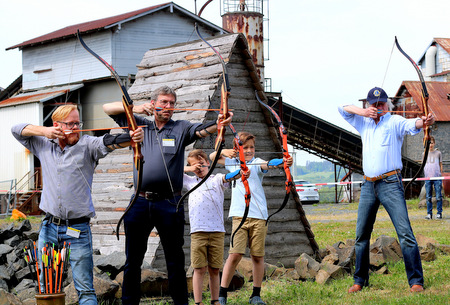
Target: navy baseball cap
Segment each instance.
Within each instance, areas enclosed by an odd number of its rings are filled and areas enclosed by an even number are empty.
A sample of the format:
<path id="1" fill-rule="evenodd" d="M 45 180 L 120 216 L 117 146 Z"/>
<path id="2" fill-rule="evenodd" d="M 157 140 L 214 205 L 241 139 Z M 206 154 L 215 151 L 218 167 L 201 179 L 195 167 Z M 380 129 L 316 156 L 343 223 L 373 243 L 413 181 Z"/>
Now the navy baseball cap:
<path id="1" fill-rule="evenodd" d="M 378 102 L 382 102 L 386 103 L 388 98 L 388 97 L 386 93 L 383 89 L 378 87 L 373 87 L 369 92 L 367 96 L 367 101 L 371 104 L 377 103 Z"/>

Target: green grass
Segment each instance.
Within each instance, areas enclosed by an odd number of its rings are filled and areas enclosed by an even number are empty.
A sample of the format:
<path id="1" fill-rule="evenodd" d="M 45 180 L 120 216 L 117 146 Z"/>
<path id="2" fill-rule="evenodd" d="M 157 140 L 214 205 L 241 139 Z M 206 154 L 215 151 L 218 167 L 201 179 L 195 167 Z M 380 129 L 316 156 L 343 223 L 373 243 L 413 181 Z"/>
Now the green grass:
<path id="1" fill-rule="evenodd" d="M 287 279 L 281 279 L 277 280 L 269 279 L 263 282 L 261 296 L 268 305 L 283 304 L 312 304 L 316 305 L 327 304 L 350 304 L 354 305 L 381 304 L 391 305 L 398 304 L 431 304 L 435 305 L 450 304 L 450 256 L 436 252 L 436 261 L 423 263 L 426 292 L 419 294 L 413 294 L 409 291 L 403 262 L 388 265 L 389 274 L 372 274 L 370 280 L 370 287 L 357 294 L 349 295 L 346 291 L 353 283 L 352 277 L 348 276 L 343 279 L 334 281 L 330 284 L 322 285 L 309 281 L 298 281 Z M 335 207 L 347 213 L 334 215 L 325 213 L 318 215 L 307 215 L 320 248 L 342 241 L 354 238 L 355 232 L 357 203 L 339 205 Z M 448 220 L 439 221 L 435 220 L 429 221 L 424 219 L 426 211 L 417 207 L 418 200 L 408 201 L 409 214 L 414 232 L 433 239 L 442 244 L 450 244 L 450 224 Z M 372 236 L 373 241 L 381 234 L 396 237 L 395 231 L 385 210 L 380 207 Z M 252 283 L 246 282 L 243 288 L 228 294 L 228 305 L 247 304 L 252 288 Z M 141 304 L 152 304 L 156 305 L 171 304 L 168 298 L 160 299 L 143 299 Z M 209 292 L 205 292 L 203 302 L 208 305 L 210 298 Z M 39 218 L 31 218 L 30 221 L 34 224 L 39 223 Z M 4 225 L 11 221 L 5 220 L 0 220 L 0 224 Z M 190 298 L 190 305 L 194 304 L 194 300 Z"/>
<path id="2" fill-rule="evenodd" d="M 436 253 L 436 260 L 431 262 L 422 262 L 424 271 L 426 292 L 419 294 L 410 294 L 403 262 L 388 265 L 389 274 L 371 274 L 370 287 L 357 294 L 348 295 L 347 290 L 353 283 L 352 277 L 348 276 L 343 279 L 334 281 L 330 284 L 323 285 L 310 281 L 299 281 L 286 279 L 276 280 L 271 279 L 264 281 L 261 294 L 263 300 L 269 305 L 280 304 L 331 304 L 350 304 L 354 305 L 381 304 L 431 304 L 435 305 L 450 304 L 450 256 Z M 310 221 L 313 217 L 315 221 L 310 224 L 321 249 L 336 242 L 354 238 L 355 234 L 357 203 L 337 206 L 343 210 L 348 210 L 348 214 L 330 215 L 324 212 L 321 216 L 313 215 L 307 216 Z M 433 239 L 442 244 L 450 244 L 450 221 L 428 221 L 424 219 L 425 211 L 417 208 L 418 200 L 408 201 L 409 213 L 414 232 Z M 396 233 L 385 210 L 380 207 L 372 236 L 373 241 L 381 234 L 396 237 Z M 242 289 L 228 294 L 228 304 L 232 305 L 243 304 L 248 304 L 248 299 L 251 294 L 252 284 L 247 282 Z M 204 303 L 209 304 L 209 293 L 205 293 Z M 192 299 L 189 304 L 194 304 Z"/>

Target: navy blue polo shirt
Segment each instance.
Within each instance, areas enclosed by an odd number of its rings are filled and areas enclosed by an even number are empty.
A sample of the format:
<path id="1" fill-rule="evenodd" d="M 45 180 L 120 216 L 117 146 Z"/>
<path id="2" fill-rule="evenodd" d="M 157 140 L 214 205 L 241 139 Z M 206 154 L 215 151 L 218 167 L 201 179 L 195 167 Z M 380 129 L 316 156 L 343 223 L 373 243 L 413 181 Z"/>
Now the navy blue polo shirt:
<path id="1" fill-rule="evenodd" d="M 138 125 L 148 125 L 144 128 L 144 139 L 141 150 L 144 159 L 141 191 L 149 191 L 164 195 L 172 196 L 172 192 L 169 180 L 170 179 L 174 193 L 181 192 L 183 185 L 184 155 L 185 147 L 192 143 L 198 139 L 195 132 L 202 124 L 196 122 L 195 124 L 185 120 L 169 120 L 161 130 L 156 129 L 154 122 L 139 116 L 135 116 Z M 125 114 L 111 116 L 119 126 L 127 126 L 128 124 Z M 134 168 L 134 182 L 136 185 L 137 176 Z M 163 155 L 167 168 L 167 172 L 163 160 Z"/>

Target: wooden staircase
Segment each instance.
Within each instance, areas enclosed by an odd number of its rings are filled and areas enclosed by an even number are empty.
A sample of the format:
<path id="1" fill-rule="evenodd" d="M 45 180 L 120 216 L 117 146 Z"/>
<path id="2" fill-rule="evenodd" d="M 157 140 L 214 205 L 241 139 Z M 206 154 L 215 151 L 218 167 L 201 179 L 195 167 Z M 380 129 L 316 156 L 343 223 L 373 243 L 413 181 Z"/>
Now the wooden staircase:
<path id="1" fill-rule="evenodd" d="M 31 191 L 25 192 L 19 195 L 16 202 L 17 209 L 23 213 L 27 215 L 42 215 L 43 211 L 39 209 L 39 204 L 41 196 L 41 190 L 35 190 Z"/>
<path id="2" fill-rule="evenodd" d="M 36 168 L 35 172 L 32 175 L 30 171 L 22 177 L 11 190 L 12 194 L 13 202 L 11 203 L 12 207 L 17 209 L 23 213 L 27 215 L 39 215 L 43 214 L 43 211 L 39 209 L 39 204 L 41 196 L 42 184 L 41 172 L 41 168 Z M 29 184 L 33 184 L 32 188 Z"/>

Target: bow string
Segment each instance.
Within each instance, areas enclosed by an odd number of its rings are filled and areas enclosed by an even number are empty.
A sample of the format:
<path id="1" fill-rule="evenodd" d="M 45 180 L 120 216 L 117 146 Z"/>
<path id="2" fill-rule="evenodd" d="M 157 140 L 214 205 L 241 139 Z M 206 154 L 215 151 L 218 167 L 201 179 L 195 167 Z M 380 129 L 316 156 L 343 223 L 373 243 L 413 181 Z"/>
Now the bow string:
<path id="1" fill-rule="evenodd" d="M 285 185 L 286 193 L 282 204 L 277 211 L 270 215 L 267 219 L 266 224 L 267 224 L 270 218 L 274 215 L 278 213 L 283 210 L 287 203 L 290 195 L 291 189 L 294 185 L 289 167 L 287 165 L 286 160 L 290 158 L 288 150 L 287 139 L 287 130 L 284 126 L 281 119 L 278 114 L 274 110 L 274 109 L 265 103 L 260 99 L 256 90 L 255 91 L 256 98 L 259 103 L 267 109 L 273 115 L 277 122 L 282 144 L 282 151 L 284 160 L 283 161 L 283 167 L 286 177 Z"/>
<path id="2" fill-rule="evenodd" d="M 233 125 L 229 123 L 229 126 L 234 136 L 234 143 L 235 149 L 239 150 L 239 159 L 241 172 L 241 180 L 244 186 L 245 190 L 245 196 L 244 194 L 245 202 L 245 209 L 242 220 L 238 226 L 232 234 L 231 239 L 231 245 L 233 248 L 233 243 L 234 237 L 236 233 L 242 226 L 247 218 L 249 211 L 250 204 L 251 198 L 251 193 L 248 180 L 247 175 L 249 171 L 248 167 L 246 164 L 245 156 L 243 148 L 243 144 L 240 138 Z"/>
<path id="3" fill-rule="evenodd" d="M 209 177 L 212 173 L 218 162 L 221 156 L 221 152 L 225 144 L 225 129 L 221 123 L 225 119 L 229 118 L 228 105 L 228 98 L 230 94 L 230 87 L 228 79 L 228 74 L 224 60 L 218 51 L 209 43 L 203 38 L 198 29 L 197 23 L 195 23 L 195 30 L 199 38 L 210 47 L 219 58 L 220 62 L 222 66 L 222 77 L 223 79 L 221 87 L 221 100 L 220 109 L 219 113 L 223 115 L 219 120 L 217 127 L 217 135 L 214 147 L 215 152 L 216 150 L 216 155 L 207 174 L 205 176 L 200 182 L 183 195 L 180 199 L 177 204 L 177 212 L 179 207 L 183 202 L 186 197 L 202 185 Z"/>
<path id="4" fill-rule="evenodd" d="M 133 114 L 133 102 L 128 93 L 120 77 L 113 67 L 106 61 L 102 58 L 86 45 L 80 34 L 80 30 L 77 30 L 77 37 L 80 43 L 86 51 L 87 51 L 104 65 L 110 72 L 116 81 L 120 88 L 122 93 L 122 102 L 128 124 L 128 130 L 134 131 L 139 128 L 137 123 Z M 116 236 L 119 241 L 119 231 L 120 225 L 124 217 L 135 203 L 140 191 L 142 181 L 143 169 L 143 165 L 144 161 L 143 156 L 141 152 L 141 144 L 135 142 L 131 139 L 131 144 L 133 151 L 133 162 L 137 173 L 135 189 L 135 193 L 133 198 L 129 204 L 121 217 L 118 222 L 116 229 Z"/>

